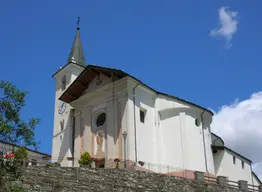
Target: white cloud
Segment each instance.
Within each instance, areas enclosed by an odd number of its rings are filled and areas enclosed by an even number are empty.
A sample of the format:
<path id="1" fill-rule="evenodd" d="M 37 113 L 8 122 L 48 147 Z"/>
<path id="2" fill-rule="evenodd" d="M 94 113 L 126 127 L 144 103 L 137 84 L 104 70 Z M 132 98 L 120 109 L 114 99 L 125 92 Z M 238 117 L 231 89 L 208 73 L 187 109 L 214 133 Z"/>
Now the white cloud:
<path id="1" fill-rule="evenodd" d="M 248 99 L 240 102 L 236 101 L 232 104 L 223 106 L 218 113 L 215 113 L 212 125 L 212 131 L 222 137 L 225 142 L 225 145 L 230 148 L 245 156 L 253 161 L 253 167 L 254 171 L 260 178 L 262 181 L 262 117 L 262 91 L 254 94 Z"/>
<path id="2" fill-rule="evenodd" d="M 238 23 L 237 18 L 236 18 L 238 13 L 234 11 L 229 11 L 227 7 L 222 7 L 217 11 L 219 12 L 219 16 L 220 28 L 216 29 L 213 29 L 210 34 L 212 36 L 219 36 L 224 37 L 227 41 L 226 47 L 229 48 L 231 45 L 232 36 L 237 32 L 237 25 Z"/>

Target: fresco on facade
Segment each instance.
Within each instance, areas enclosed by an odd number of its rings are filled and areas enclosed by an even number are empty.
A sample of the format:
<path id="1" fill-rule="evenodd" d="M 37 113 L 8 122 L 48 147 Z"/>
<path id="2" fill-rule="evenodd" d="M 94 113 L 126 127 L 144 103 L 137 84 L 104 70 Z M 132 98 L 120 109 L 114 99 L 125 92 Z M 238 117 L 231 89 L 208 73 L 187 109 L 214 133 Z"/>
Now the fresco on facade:
<path id="1" fill-rule="evenodd" d="M 103 130 L 100 130 L 96 132 L 94 139 L 94 153 L 95 157 L 100 158 L 104 158 L 105 156 L 105 134 Z"/>

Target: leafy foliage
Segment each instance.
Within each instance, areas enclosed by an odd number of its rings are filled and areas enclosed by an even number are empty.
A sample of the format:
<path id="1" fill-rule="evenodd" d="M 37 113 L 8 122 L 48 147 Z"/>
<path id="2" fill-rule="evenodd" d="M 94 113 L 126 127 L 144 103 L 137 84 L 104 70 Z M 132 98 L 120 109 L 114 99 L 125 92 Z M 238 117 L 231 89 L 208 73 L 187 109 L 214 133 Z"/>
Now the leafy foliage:
<path id="1" fill-rule="evenodd" d="M 14 154 L 14 158 L 17 160 L 27 160 L 28 158 L 28 152 L 26 148 L 25 147 L 21 147 L 17 149 Z"/>
<path id="2" fill-rule="evenodd" d="M 0 81 L 0 91 L 3 90 L 3 97 L 0 96 L 0 139 L 7 142 L 14 144 L 22 145 L 27 146 L 32 146 L 37 149 L 38 142 L 35 141 L 34 136 L 34 131 L 37 124 L 39 124 L 40 120 L 39 118 L 31 118 L 27 123 L 20 118 L 20 114 L 22 109 L 25 105 L 25 98 L 28 93 L 27 91 L 20 91 L 12 84 L 10 82 Z"/>
<path id="3" fill-rule="evenodd" d="M 28 93 L 27 91 L 20 91 L 12 84 L 10 82 L 0 81 L 0 93 L 4 93 L 0 97 L 0 140 L 13 144 L 21 146 L 33 146 L 36 150 L 39 143 L 40 142 L 36 142 L 34 132 L 37 124 L 39 124 L 40 120 L 39 118 L 31 118 L 27 123 L 19 117 L 22 109 L 25 105 L 25 98 Z M 15 151 L 14 158 L 0 158 L 0 191 L 6 186 L 10 186 L 8 191 L 25 191 L 20 187 L 15 187 L 11 184 L 22 179 L 23 164 L 22 159 L 28 159 L 28 154 L 26 148 L 22 147 L 23 148 L 19 148 Z"/>
<path id="4" fill-rule="evenodd" d="M 81 165 L 87 165 L 91 166 L 92 161 L 91 160 L 91 156 L 88 152 L 84 152 L 81 156 L 79 161 L 77 162 Z"/>

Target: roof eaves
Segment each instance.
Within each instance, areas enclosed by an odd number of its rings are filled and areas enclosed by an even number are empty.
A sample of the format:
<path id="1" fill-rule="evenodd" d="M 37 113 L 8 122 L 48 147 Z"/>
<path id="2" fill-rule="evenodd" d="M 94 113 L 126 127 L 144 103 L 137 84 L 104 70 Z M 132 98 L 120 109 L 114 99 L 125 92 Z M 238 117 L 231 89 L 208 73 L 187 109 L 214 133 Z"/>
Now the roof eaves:
<path id="1" fill-rule="evenodd" d="M 214 149 L 227 150 L 237 155 L 251 163 L 252 163 L 252 161 L 246 157 L 245 157 L 242 155 L 229 148 L 228 148 L 225 146 L 221 146 L 211 145 L 212 149 Z"/>
<path id="2" fill-rule="evenodd" d="M 210 134 L 215 136 L 222 141 L 222 142 L 224 146 L 224 142 L 223 139 L 219 136 L 215 134 L 212 132 L 210 132 L 212 133 Z"/>
<path id="3" fill-rule="evenodd" d="M 102 70 L 104 69 L 111 70 L 118 73 L 122 73 L 124 77 L 125 76 L 128 76 L 132 78 L 138 82 L 142 85 L 148 88 L 149 89 L 150 89 L 158 94 L 160 94 L 171 98 L 176 99 L 183 102 L 187 103 L 193 106 L 197 107 L 206 111 L 210 113 L 211 113 L 212 117 L 214 115 L 213 112 L 203 107 L 188 101 L 177 97 L 175 96 L 164 93 L 157 91 L 144 83 L 135 77 L 123 71 L 118 69 L 110 68 L 99 66 L 92 64 L 90 66 L 90 64 L 85 67 L 86 69 L 89 68 L 93 68 Z M 75 80 L 69 87 L 71 87 L 76 80 L 80 77 L 81 73 Z M 84 72 L 84 71 L 85 70 L 81 71 Z"/>
<path id="4" fill-rule="evenodd" d="M 33 150 L 26 147 L 25 148 L 25 149 L 32 152 L 37 153 L 42 155 L 51 157 L 51 155 L 37 151 L 38 150 Z M 1 140 L 0 139 L 0 143 L 4 143 L 4 144 L 13 146 L 18 148 L 23 146 L 19 146 L 15 144 L 14 144 Z"/>
<path id="5" fill-rule="evenodd" d="M 61 71 L 70 64 L 72 63 L 67 63 L 67 64 L 60 68 L 57 72 L 52 75 L 52 77 L 53 77 Z M 74 63 L 73 63 L 72 64 L 85 68 L 86 67 L 80 64 Z"/>
<path id="6" fill-rule="evenodd" d="M 166 93 L 160 92 L 147 85 L 138 79 L 133 76 L 128 74 L 124 72 L 126 74 L 130 77 L 139 82 L 139 84 L 140 84 L 155 92 L 157 94 L 163 95 L 177 100 L 187 103 L 194 106 L 202 109 L 210 113 L 211 113 L 212 117 L 214 115 L 213 112 L 203 107 L 198 105 L 191 102 L 177 97 Z M 121 69 L 120 71 L 122 72 Z"/>
<path id="7" fill-rule="evenodd" d="M 261 185 L 262 183 L 258 176 L 252 171 L 252 173 L 259 182 Z"/>
<path id="8" fill-rule="evenodd" d="M 175 96 L 171 95 L 161 92 L 156 91 L 157 93 L 168 97 L 173 98 L 178 100 L 189 104 L 194 106 L 198 108 L 200 108 L 210 113 L 211 113 L 212 117 L 214 115 L 213 112 L 201 106 L 191 102 L 184 99 L 179 98 Z"/>

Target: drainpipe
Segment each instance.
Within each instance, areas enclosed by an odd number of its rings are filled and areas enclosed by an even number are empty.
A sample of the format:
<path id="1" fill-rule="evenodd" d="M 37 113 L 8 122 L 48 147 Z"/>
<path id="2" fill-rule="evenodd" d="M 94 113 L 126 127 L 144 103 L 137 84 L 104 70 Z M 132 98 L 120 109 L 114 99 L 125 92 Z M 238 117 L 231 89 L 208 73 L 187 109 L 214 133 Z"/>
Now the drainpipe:
<path id="1" fill-rule="evenodd" d="M 135 102 L 136 102 L 135 97 L 136 97 L 135 93 L 135 89 L 138 87 L 139 83 L 137 83 L 137 84 L 133 89 L 133 103 L 134 117 L 134 130 L 135 144 L 135 166 L 137 163 L 137 144 L 136 129 L 136 117 Z"/>
<path id="2" fill-rule="evenodd" d="M 202 130 L 202 134 L 203 140 L 204 150 L 205 162 L 206 172 L 209 173 L 208 170 L 207 162 L 206 151 L 205 139 L 204 132 L 204 126 L 203 115 L 205 112 L 205 110 L 204 110 L 200 117 L 201 117 Z"/>
<path id="3" fill-rule="evenodd" d="M 74 153 L 75 139 L 75 109 L 72 109 L 72 159 L 73 157 L 72 162 L 74 168 L 75 159 L 74 158 Z"/>

